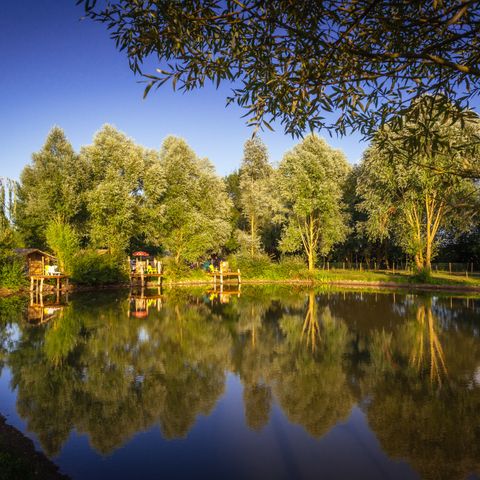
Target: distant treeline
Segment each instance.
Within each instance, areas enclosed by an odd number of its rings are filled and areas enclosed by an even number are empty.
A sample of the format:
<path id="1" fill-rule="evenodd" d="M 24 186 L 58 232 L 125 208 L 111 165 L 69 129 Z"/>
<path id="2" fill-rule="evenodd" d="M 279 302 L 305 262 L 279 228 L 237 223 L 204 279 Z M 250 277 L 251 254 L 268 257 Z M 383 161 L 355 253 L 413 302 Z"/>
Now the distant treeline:
<path id="1" fill-rule="evenodd" d="M 183 265 L 197 262 L 214 253 L 224 256 L 235 254 L 253 259 L 267 256 L 277 260 L 285 255 L 302 255 L 310 270 L 324 261 L 345 262 L 347 266 L 361 261 L 387 267 L 394 261 L 409 261 L 419 269 L 429 270 L 433 257 L 445 261 L 476 262 L 480 260 L 480 230 L 477 216 L 479 195 L 478 182 L 470 167 L 477 163 L 479 122 L 474 115 L 469 123 L 449 121 L 447 111 L 436 112 L 430 98 L 426 105 L 418 104 L 404 115 L 402 130 L 385 127 L 376 134 L 359 165 L 351 167 L 342 152 L 329 146 L 326 141 L 313 134 L 308 135 L 283 157 L 278 166 L 270 164 L 267 148 L 258 137 L 245 141 L 243 160 L 238 170 L 223 178 L 219 177 L 210 161 L 197 155 L 182 138 L 167 137 L 159 151 L 142 147 L 112 126 L 106 125 L 94 136 L 92 144 L 75 151 L 60 128 L 53 127 L 40 151 L 33 154 L 31 164 L 25 167 L 18 183 L 1 181 L 1 240 L 2 254 L 17 245 L 53 250 L 66 270 L 71 269 L 78 251 L 108 249 L 112 258 L 124 258 L 125 253 L 140 249 L 168 256 L 172 264 Z M 427 117 L 429 129 L 422 129 Z"/>

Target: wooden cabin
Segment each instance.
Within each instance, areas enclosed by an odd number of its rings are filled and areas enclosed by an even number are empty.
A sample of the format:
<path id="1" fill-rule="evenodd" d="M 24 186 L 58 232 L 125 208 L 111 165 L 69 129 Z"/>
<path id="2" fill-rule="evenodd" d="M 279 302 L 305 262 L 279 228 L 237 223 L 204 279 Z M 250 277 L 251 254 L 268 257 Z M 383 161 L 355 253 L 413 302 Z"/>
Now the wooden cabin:
<path id="1" fill-rule="evenodd" d="M 57 258 L 47 253 L 35 248 L 21 248 L 14 250 L 16 254 L 20 257 L 25 259 L 26 269 L 26 274 L 31 277 L 32 276 L 40 276 L 45 275 L 45 266 L 50 265 L 57 265 Z"/>

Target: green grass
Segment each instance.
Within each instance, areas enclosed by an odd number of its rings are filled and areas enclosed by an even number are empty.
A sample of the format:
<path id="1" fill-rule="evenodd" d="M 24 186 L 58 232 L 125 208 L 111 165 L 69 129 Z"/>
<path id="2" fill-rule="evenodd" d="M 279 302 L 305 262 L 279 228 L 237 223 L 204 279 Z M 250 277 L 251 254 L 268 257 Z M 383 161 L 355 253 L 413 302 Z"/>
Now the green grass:
<path id="1" fill-rule="evenodd" d="M 429 279 L 419 279 L 409 272 L 365 271 L 353 270 L 316 270 L 309 272 L 307 268 L 293 263 L 286 265 L 282 263 L 271 262 L 260 266 L 256 265 L 251 268 L 245 264 L 241 270 L 242 281 L 249 282 L 310 282 L 316 284 L 326 284 L 340 282 L 390 284 L 394 283 L 405 286 L 420 284 L 480 287 L 480 277 L 463 276 L 445 273 L 433 273 Z M 166 281 L 181 282 L 212 282 L 211 278 L 206 272 L 199 270 L 191 270 L 180 275 L 172 277 L 166 271 Z"/>

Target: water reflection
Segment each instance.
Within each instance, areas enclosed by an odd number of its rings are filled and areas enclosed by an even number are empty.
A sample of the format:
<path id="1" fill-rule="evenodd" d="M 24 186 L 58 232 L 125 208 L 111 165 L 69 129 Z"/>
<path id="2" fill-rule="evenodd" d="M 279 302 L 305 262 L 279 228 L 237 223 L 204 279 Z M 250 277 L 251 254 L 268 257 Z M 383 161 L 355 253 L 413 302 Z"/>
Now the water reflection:
<path id="1" fill-rule="evenodd" d="M 58 455 L 72 431 L 88 434 L 93 449 L 107 455 L 126 443 L 137 433 L 158 425 L 165 439 L 186 438 L 200 415 L 209 416 L 224 393 L 227 371 L 236 374 L 242 383 L 245 424 L 254 432 L 262 432 L 271 420 L 273 405 L 278 405 L 290 423 L 302 426 L 309 436 L 320 439 L 340 423 L 347 421 L 355 404 L 361 407 L 384 451 L 392 458 L 406 459 L 423 478 L 462 478 L 471 472 L 480 472 L 480 421 L 477 414 L 480 406 L 480 346 L 478 321 L 479 301 L 425 296 L 308 291 L 284 288 L 256 289 L 245 287 L 241 295 L 234 291 L 225 302 L 203 290 L 145 291 L 124 295 L 116 293 L 72 297 L 69 303 L 64 302 L 48 323 L 29 324 L 30 306 L 0 304 L 0 367 L 4 364 L 11 370 L 13 388 L 17 388 L 17 410 L 49 455 Z M 18 338 L 12 339 L 12 324 L 18 331 Z"/>

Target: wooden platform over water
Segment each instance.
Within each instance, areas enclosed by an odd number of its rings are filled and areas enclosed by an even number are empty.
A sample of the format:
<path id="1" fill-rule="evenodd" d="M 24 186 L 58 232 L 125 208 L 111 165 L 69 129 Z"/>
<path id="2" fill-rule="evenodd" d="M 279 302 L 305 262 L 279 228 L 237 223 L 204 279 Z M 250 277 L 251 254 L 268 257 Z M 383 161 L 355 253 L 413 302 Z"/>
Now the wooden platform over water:
<path id="1" fill-rule="evenodd" d="M 56 274 L 52 275 L 30 275 L 30 292 L 36 291 L 43 292 L 45 281 L 55 280 L 55 289 L 58 291 L 65 289 L 68 289 L 69 283 L 69 275 L 61 274 Z"/>
<path id="2" fill-rule="evenodd" d="M 149 280 L 156 281 L 157 285 L 161 285 L 163 280 L 164 274 L 156 272 L 154 273 L 130 272 L 130 283 L 132 286 L 136 283 L 142 286 L 146 286 Z"/>
<path id="3" fill-rule="evenodd" d="M 213 279 L 214 286 L 218 282 L 221 286 L 225 283 L 236 283 L 241 284 L 241 273 L 239 269 L 236 271 L 228 271 L 218 270 L 208 273 Z"/>

